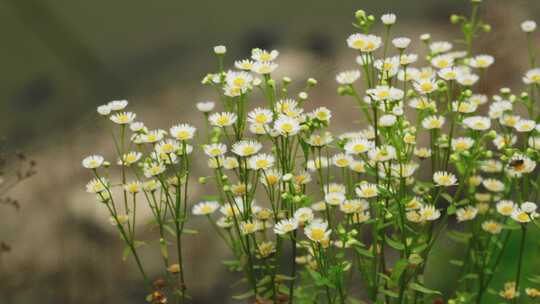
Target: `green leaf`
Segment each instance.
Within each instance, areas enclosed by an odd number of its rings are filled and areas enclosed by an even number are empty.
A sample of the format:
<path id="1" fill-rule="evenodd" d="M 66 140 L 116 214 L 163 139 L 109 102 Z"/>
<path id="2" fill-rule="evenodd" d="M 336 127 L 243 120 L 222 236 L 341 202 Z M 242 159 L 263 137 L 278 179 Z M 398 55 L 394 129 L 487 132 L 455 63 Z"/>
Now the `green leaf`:
<path id="1" fill-rule="evenodd" d="M 419 283 L 414 282 L 410 284 L 410 288 L 419 292 L 426 294 L 433 294 L 442 295 L 439 291 L 433 290 L 428 288 L 424 286 L 419 284 Z"/>
<path id="2" fill-rule="evenodd" d="M 124 263 L 131 254 L 131 248 L 129 246 L 125 246 L 123 250 L 122 257 L 122 261 L 124 261 Z"/>
<path id="3" fill-rule="evenodd" d="M 405 249 L 404 245 L 400 242 L 393 239 L 389 237 L 386 238 L 386 243 L 391 247 L 397 250 L 402 251 Z"/>
<path id="4" fill-rule="evenodd" d="M 453 197 L 447 193 L 442 193 L 441 196 L 442 197 L 449 203 L 452 204 L 453 202 Z"/>
<path id="5" fill-rule="evenodd" d="M 233 299 L 238 300 L 244 300 L 249 298 L 255 295 L 253 290 L 249 290 L 249 291 L 239 295 L 236 295 L 232 296 Z"/>
<path id="6" fill-rule="evenodd" d="M 375 258 L 374 257 L 373 253 L 369 250 L 357 247 L 355 247 L 355 249 L 357 252 L 359 254 L 365 257 L 371 258 Z"/>
<path id="7" fill-rule="evenodd" d="M 381 290 L 382 293 L 390 297 L 394 298 L 398 298 L 400 296 L 397 293 L 390 290 Z"/>
<path id="8" fill-rule="evenodd" d="M 409 263 L 410 262 L 406 259 L 399 259 L 394 265 L 391 275 L 391 282 L 393 286 L 397 286 L 401 276 L 406 269 Z"/>
<path id="9" fill-rule="evenodd" d="M 454 230 L 450 230 L 452 231 L 448 231 L 447 234 L 448 237 L 456 242 L 463 243 L 468 243 L 468 242 L 472 236 L 472 234 L 471 233 L 467 233 Z"/>
<path id="10" fill-rule="evenodd" d="M 452 215 L 456 213 L 457 209 L 455 205 L 451 204 L 453 205 L 449 205 L 447 209 L 447 213 L 448 215 Z"/>
<path id="11" fill-rule="evenodd" d="M 192 235 L 200 233 L 196 230 L 192 229 L 187 229 L 185 228 L 182 230 L 184 234 L 192 234 Z"/>

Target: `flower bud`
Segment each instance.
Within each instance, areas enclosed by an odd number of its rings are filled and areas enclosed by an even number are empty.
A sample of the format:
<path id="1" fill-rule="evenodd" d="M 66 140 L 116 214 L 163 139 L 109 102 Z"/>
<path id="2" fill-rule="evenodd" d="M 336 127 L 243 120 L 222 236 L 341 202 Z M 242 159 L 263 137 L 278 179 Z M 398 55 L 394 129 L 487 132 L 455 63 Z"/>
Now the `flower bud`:
<path id="1" fill-rule="evenodd" d="M 214 53 L 217 55 L 223 55 L 225 54 L 227 50 L 225 46 L 223 45 L 218 45 L 213 48 Z"/>
<path id="2" fill-rule="evenodd" d="M 359 20 L 364 19 L 366 18 L 366 14 L 364 10 L 357 10 L 355 13 L 355 17 Z"/>
<path id="3" fill-rule="evenodd" d="M 316 86 L 318 82 L 317 81 L 317 80 L 313 78 L 309 78 L 307 81 L 307 83 L 308 87 L 312 87 Z"/>

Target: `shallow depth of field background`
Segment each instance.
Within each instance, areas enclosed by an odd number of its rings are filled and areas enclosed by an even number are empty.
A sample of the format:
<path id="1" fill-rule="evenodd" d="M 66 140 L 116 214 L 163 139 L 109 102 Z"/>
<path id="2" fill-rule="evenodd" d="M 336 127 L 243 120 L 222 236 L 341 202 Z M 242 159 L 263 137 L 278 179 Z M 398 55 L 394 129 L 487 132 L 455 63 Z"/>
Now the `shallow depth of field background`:
<path id="1" fill-rule="evenodd" d="M 459 32 L 448 21 L 449 14 L 468 12 L 468 3 L 464 0 L 424 0 L 254 1 L 169 0 L 147 1 L 0 0 L 0 11 L 2 46 L 0 50 L 0 134 L 7 139 L 6 150 L 22 149 L 38 162 L 38 174 L 9 194 L 21 201 L 21 211 L 0 205 L 0 239 L 11 244 L 14 250 L 3 257 L 0 268 L 0 303 L 103 303 L 142 303 L 144 295 L 142 281 L 131 259 L 121 261 L 123 245 L 109 222 L 105 209 L 83 190 L 91 174 L 80 167 L 80 160 L 87 154 L 98 153 L 112 159 L 112 145 L 95 110 L 96 106 L 113 99 L 128 99 L 132 110 L 151 128 L 167 128 L 174 123 L 189 121 L 201 127 L 202 116 L 195 111 L 195 102 L 214 98 L 212 91 L 199 85 L 203 75 L 216 67 L 211 47 L 217 44 L 228 45 L 227 62 L 247 57 L 252 46 L 281 50 L 279 75 L 290 75 L 300 87 L 307 76 L 315 77 L 321 84 L 312 93 L 307 109 L 323 104 L 334 111 L 333 130 L 350 130 L 357 127 L 359 114 L 351 99 L 336 96 L 335 74 L 340 70 L 355 68 L 354 53 L 346 49 L 344 39 L 355 30 L 350 26 L 355 9 L 362 8 L 375 15 L 392 11 L 399 15 L 395 34 L 415 38 L 414 50 L 424 54 L 416 37 L 429 30 L 435 40 L 458 38 Z M 519 87 L 522 72 L 527 68 L 524 34 L 519 31 L 519 22 L 528 18 L 540 20 L 540 4 L 534 0 L 520 1 L 486 0 L 482 15 L 493 27 L 493 32 L 485 35 L 476 45 L 476 49 L 494 55 L 497 61 L 483 84 L 490 93 L 500 86 Z M 192 218 L 189 226 L 200 231 L 198 235 L 186 235 L 185 255 L 188 287 L 195 303 L 227 303 L 230 296 L 242 290 L 231 286 L 239 276 L 229 274 L 220 261 L 229 257 L 224 245 L 219 242 L 204 219 Z M 442 240 L 430 261 L 440 265 L 427 274 L 427 286 L 446 290 L 453 289 L 457 270 L 446 263 L 451 256 L 458 257 L 464 248 L 448 240 Z M 503 264 L 513 271 L 499 273 L 495 287 L 514 276 L 516 244 L 514 239 Z M 153 276 L 159 275 L 158 247 L 152 246 L 143 250 L 144 261 Z M 531 244 L 525 269 L 539 269 L 538 246 Z M 192 188 L 191 202 L 195 203 L 204 195 L 202 187 Z M 145 226 L 140 231 L 147 241 L 155 240 L 155 232 Z M 198 159 L 198 167 L 204 168 L 205 160 Z M 199 168 L 195 176 L 206 173 Z"/>

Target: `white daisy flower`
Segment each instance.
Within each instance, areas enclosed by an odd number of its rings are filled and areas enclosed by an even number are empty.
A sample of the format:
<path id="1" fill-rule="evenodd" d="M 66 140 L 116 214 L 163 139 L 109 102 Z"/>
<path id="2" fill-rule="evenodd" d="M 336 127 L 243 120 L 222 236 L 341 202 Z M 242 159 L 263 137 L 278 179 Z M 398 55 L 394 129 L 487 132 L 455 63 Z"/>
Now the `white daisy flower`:
<path id="1" fill-rule="evenodd" d="M 345 71 L 340 73 L 336 76 L 336 80 L 339 84 L 344 85 L 349 85 L 353 83 L 360 78 L 361 74 L 360 71 L 356 70 L 348 70 L 350 71 Z"/>
<path id="2" fill-rule="evenodd" d="M 331 112 L 328 108 L 324 107 L 319 107 L 311 112 L 309 115 L 312 118 L 318 119 L 320 121 L 329 122 L 332 116 Z"/>
<path id="3" fill-rule="evenodd" d="M 203 148 L 206 155 L 213 158 L 218 157 L 224 155 L 227 151 L 227 146 L 221 143 L 214 143 L 212 144 L 204 145 Z"/>
<path id="4" fill-rule="evenodd" d="M 411 43 L 411 39 L 406 37 L 397 37 L 392 40 L 392 44 L 398 49 L 402 50 L 407 48 L 410 44 Z"/>
<path id="5" fill-rule="evenodd" d="M 259 152 L 262 147 L 262 146 L 259 142 L 251 140 L 243 140 L 233 144 L 231 151 L 235 154 L 242 157 L 245 157 L 253 155 Z"/>
<path id="6" fill-rule="evenodd" d="M 211 101 L 202 101 L 204 102 L 200 102 L 196 103 L 196 107 L 198 111 L 205 113 L 211 112 L 214 108 L 215 107 L 215 103 Z"/>
<path id="7" fill-rule="evenodd" d="M 227 112 L 222 112 L 220 113 L 215 113 L 209 116 L 208 120 L 212 126 L 221 127 L 225 127 L 230 126 L 236 122 L 237 120 L 237 116 L 235 113 Z"/>
<path id="8" fill-rule="evenodd" d="M 431 64 L 435 67 L 439 69 L 447 68 L 453 66 L 454 62 L 454 58 L 448 55 L 440 55 L 433 57 L 431 60 Z"/>
<path id="9" fill-rule="evenodd" d="M 379 118 L 379 126 L 382 127 L 389 127 L 394 125 L 397 121 L 397 117 L 394 115 L 389 114 L 385 114 Z"/>
<path id="10" fill-rule="evenodd" d="M 123 187 L 126 192 L 134 195 L 135 194 L 139 193 L 142 189 L 142 184 L 138 181 L 133 181 L 124 185 L 124 187 Z"/>
<path id="11" fill-rule="evenodd" d="M 296 135 L 300 130 L 300 126 L 299 122 L 295 119 L 287 116 L 281 116 L 275 121 L 274 125 L 274 129 L 279 135 L 287 137 Z"/>
<path id="12" fill-rule="evenodd" d="M 435 81 L 431 79 L 423 79 L 413 84 L 417 92 L 424 95 L 429 94 L 435 91 L 438 87 Z"/>
<path id="13" fill-rule="evenodd" d="M 537 26 L 536 22 L 531 20 L 527 20 L 523 22 L 522 22 L 520 26 L 522 31 L 528 33 L 535 31 Z"/>
<path id="14" fill-rule="evenodd" d="M 453 46 L 450 42 L 444 41 L 438 41 L 430 43 L 429 47 L 432 53 L 436 54 L 443 53 L 447 52 L 451 50 Z"/>
<path id="15" fill-rule="evenodd" d="M 140 160 L 142 156 L 142 153 L 140 152 L 132 151 L 122 155 L 122 156 L 117 162 L 118 165 L 130 166 Z"/>
<path id="16" fill-rule="evenodd" d="M 106 116 L 110 114 L 112 110 L 110 106 L 107 103 L 106 105 L 102 105 L 97 107 L 97 112 L 101 115 Z"/>
<path id="17" fill-rule="evenodd" d="M 527 201 L 522 203 L 520 208 L 525 212 L 529 213 L 533 213 L 536 212 L 537 208 L 537 206 L 536 204 L 532 202 Z"/>
<path id="18" fill-rule="evenodd" d="M 522 208 L 516 207 L 518 208 L 515 208 L 511 215 L 511 218 L 517 222 L 520 223 L 527 223 L 531 221 L 531 217 L 533 217 L 532 215 L 528 213 L 521 209 Z"/>
<path id="19" fill-rule="evenodd" d="M 481 226 L 483 230 L 491 234 L 499 234 L 502 230 L 502 225 L 499 223 L 495 221 L 491 220 L 483 221 Z"/>
<path id="20" fill-rule="evenodd" d="M 251 85 L 253 78 L 249 73 L 242 71 L 236 72 L 238 71 L 228 71 L 225 77 L 226 82 L 229 87 L 238 89 L 242 92 L 245 92 Z"/>
<path id="21" fill-rule="evenodd" d="M 472 206 L 468 206 L 466 207 L 457 209 L 456 214 L 458 222 L 468 221 L 469 220 L 473 220 L 476 216 L 478 212 L 478 209 Z"/>
<path id="22" fill-rule="evenodd" d="M 306 207 L 302 207 L 298 209 L 297 209 L 294 214 L 294 218 L 299 222 L 297 223 L 306 223 L 310 222 L 314 219 L 314 215 L 312 209 Z"/>
<path id="23" fill-rule="evenodd" d="M 395 24 L 396 20 L 396 15 L 392 13 L 388 13 L 381 16 L 381 22 L 386 25 L 391 25 Z"/>
<path id="24" fill-rule="evenodd" d="M 479 80 L 479 76 L 475 74 L 469 73 L 460 73 L 456 79 L 458 83 L 464 86 L 472 86 Z"/>
<path id="25" fill-rule="evenodd" d="M 331 230 L 328 230 L 328 222 L 314 221 L 304 228 L 304 232 L 308 238 L 312 241 L 320 243 L 329 241 Z"/>
<path id="26" fill-rule="evenodd" d="M 386 100 L 394 101 L 402 99 L 405 93 L 401 90 L 396 88 L 386 86 L 382 85 L 384 86 L 377 86 L 376 88 L 367 90 L 366 93 L 372 98 L 377 101 L 381 101 Z"/>
<path id="27" fill-rule="evenodd" d="M 215 212 L 220 206 L 218 202 L 214 201 L 202 201 L 193 206 L 192 213 L 195 215 L 209 215 Z"/>
<path id="28" fill-rule="evenodd" d="M 479 130 L 483 131 L 487 130 L 491 127 L 491 123 L 489 118 L 481 116 L 470 116 L 472 117 L 465 118 L 463 121 L 464 125 L 468 128 L 475 130 Z"/>
<path id="29" fill-rule="evenodd" d="M 95 169 L 101 167 L 104 163 L 105 162 L 104 158 L 100 155 L 90 155 L 92 156 L 85 157 L 82 161 L 82 165 L 84 168 L 91 169 Z"/>
<path id="30" fill-rule="evenodd" d="M 452 140 L 452 149 L 455 151 L 461 152 L 469 150 L 474 144 L 474 140 L 472 138 L 468 137 L 460 137 Z"/>
<path id="31" fill-rule="evenodd" d="M 352 164 L 354 160 L 352 156 L 348 154 L 342 153 L 341 153 L 334 155 L 332 158 L 332 162 L 336 167 L 343 168 L 348 167 Z"/>
<path id="32" fill-rule="evenodd" d="M 268 61 L 261 62 L 263 61 L 256 61 L 252 68 L 253 73 L 254 72 L 263 75 L 270 74 L 278 68 L 278 64 Z"/>
<path id="33" fill-rule="evenodd" d="M 383 145 L 368 151 L 368 156 L 370 160 L 377 162 L 381 162 L 388 161 L 394 159 L 396 159 L 396 150 L 393 146 L 389 145 Z"/>
<path id="34" fill-rule="evenodd" d="M 489 179 L 484 179 L 482 182 L 483 186 L 488 190 L 492 192 L 500 192 L 504 191 L 504 183 L 499 180 L 492 178 L 487 178 Z"/>
<path id="35" fill-rule="evenodd" d="M 273 61 L 279 56 L 279 52 L 277 50 L 273 50 L 269 52 L 268 51 L 263 49 L 256 48 L 251 50 L 251 58 L 256 61 L 261 62 L 266 62 Z"/>
<path id="36" fill-rule="evenodd" d="M 375 197 L 379 194 L 378 193 L 377 185 L 369 183 L 362 183 L 360 186 L 355 189 L 356 194 L 361 198 L 368 198 Z"/>
<path id="37" fill-rule="evenodd" d="M 110 186 L 110 182 L 106 178 L 102 177 L 100 178 L 95 178 L 89 181 L 86 185 L 86 192 L 91 193 L 99 193 L 105 191 Z"/>
<path id="38" fill-rule="evenodd" d="M 493 141 L 492 141 L 496 148 L 500 150 L 506 147 L 511 147 L 517 142 L 517 138 L 518 137 L 513 134 L 510 134 L 506 135 L 497 135 Z"/>
<path id="39" fill-rule="evenodd" d="M 351 48 L 362 51 L 367 53 L 372 52 L 376 50 L 381 46 L 382 42 L 381 38 L 373 35 L 366 35 L 357 33 L 350 35 L 347 39 L 347 45 Z"/>
<path id="40" fill-rule="evenodd" d="M 146 128 L 143 122 L 132 122 L 130 125 L 130 130 L 134 132 L 141 132 L 146 131 Z"/>
<path id="41" fill-rule="evenodd" d="M 356 138 L 347 142 L 344 147 L 346 153 L 349 154 L 357 155 L 366 152 L 374 147 L 374 143 L 364 138 Z"/>
<path id="42" fill-rule="evenodd" d="M 143 142 L 148 143 L 155 143 L 162 140 L 167 133 L 166 131 L 161 129 L 156 129 L 158 130 L 153 130 L 148 132 L 148 133 L 143 135 L 142 140 Z"/>
<path id="43" fill-rule="evenodd" d="M 278 234 L 279 235 L 284 235 L 297 229 L 298 227 L 298 220 L 294 218 L 289 218 L 291 219 L 284 219 L 275 224 L 274 229 L 274 233 Z"/>
<path id="44" fill-rule="evenodd" d="M 418 55 L 414 54 L 402 54 L 399 59 L 399 63 L 403 66 L 407 66 L 411 64 L 416 62 L 418 58 Z M 418 70 L 414 68 L 409 68 L 406 70 L 401 70 L 398 72 L 402 72 L 401 76 L 400 77 L 398 73 L 398 77 L 401 81 L 413 79 L 415 76 L 416 73 L 417 75 Z"/>
<path id="45" fill-rule="evenodd" d="M 118 111 L 122 110 L 126 108 L 128 104 L 128 101 L 126 100 L 115 100 L 111 101 L 107 104 L 112 111 Z"/>
<path id="46" fill-rule="evenodd" d="M 514 211 L 516 208 L 516 207 L 515 203 L 509 200 L 500 200 L 496 205 L 496 209 L 499 214 L 506 216 L 511 216 Z"/>
<path id="47" fill-rule="evenodd" d="M 225 54 L 227 50 L 226 47 L 227 46 L 222 45 L 218 45 L 213 47 L 213 50 L 216 55 L 221 55 Z"/>
<path id="48" fill-rule="evenodd" d="M 460 101 L 455 101 L 453 102 L 452 103 L 452 109 L 454 112 L 465 113 L 472 113 L 476 111 L 477 107 L 478 107 L 476 103 L 466 101 L 458 102 Z"/>
<path id="49" fill-rule="evenodd" d="M 540 136 L 531 136 L 530 138 L 529 136 L 528 143 L 529 147 L 530 147 L 536 150 L 540 150 Z"/>
<path id="50" fill-rule="evenodd" d="M 346 198 L 344 194 L 340 192 L 332 192 L 325 195 L 325 202 L 330 205 L 336 206 L 341 204 Z"/>
<path id="51" fill-rule="evenodd" d="M 523 82 L 526 84 L 540 84 L 540 68 L 534 68 L 536 69 L 532 69 L 526 72 L 526 74 L 523 78 Z"/>
<path id="52" fill-rule="evenodd" d="M 173 139 L 167 139 L 163 141 L 162 141 L 155 145 L 155 151 L 159 154 L 166 154 L 175 153 L 180 149 L 180 145 L 179 142 Z"/>
<path id="53" fill-rule="evenodd" d="M 148 162 L 144 164 L 143 172 L 144 170 L 144 175 L 149 178 L 152 177 L 157 176 L 164 172 L 166 168 L 164 164 L 160 162 Z"/>
<path id="54" fill-rule="evenodd" d="M 188 124 L 179 124 L 170 128 L 170 135 L 178 140 L 184 141 L 186 140 L 193 139 L 196 129 L 196 128 Z"/>
<path id="55" fill-rule="evenodd" d="M 252 123 L 253 124 L 258 124 L 262 125 L 270 123 L 272 121 L 273 113 L 269 109 L 261 108 L 255 108 L 255 109 L 248 113 L 248 119 L 247 117 L 248 122 Z"/>
<path id="56" fill-rule="evenodd" d="M 533 130 L 536 126 L 536 122 L 533 120 L 525 119 L 521 119 L 515 124 L 514 128 L 519 132 L 529 132 Z"/>
<path id="57" fill-rule="evenodd" d="M 536 167 L 536 162 L 532 160 L 528 157 L 520 154 L 516 154 L 510 158 L 509 163 L 507 167 L 506 173 L 510 176 L 515 177 L 519 177 L 523 174 L 531 173 Z"/>
<path id="58" fill-rule="evenodd" d="M 438 171 L 434 173 L 433 178 L 434 181 L 437 185 L 446 187 L 455 185 L 457 183 L 457 179 L 455 175 L 449 172 L 442 171 Z"/>
<path id="59" fill-rule="evenodd" d="M 248 59 L 244 59 L 242 60 L 238 60 L 234 62 L 235 67 L 240 70 L 251 71 L 253 67 L 255 62 L 252 60 Z"/>
<path id="60" fill-rule="evenodd" d="M 258 154 L 260 155 L 255 155 L 249 158 L 248 163 L 248 165 L 251 169 L 256 170 L 266 170 L 270 168 L 274 165 L 275 160 L 273 155 L 267 154 Z"/>
<path id="61" fill-rule="evenodd" d="M 120 112 L 122 113 L 117 113 L 110 116 L 110 120 L 117 124 L 123 125 L 125 124 L 129 124 L 135 120 L 136 114 L 131 112 Z"/>
<path id="62" fill-rule="evenodd" d="M 422 127 L 429 130 L 434 129 L 441 129 L 445 122 L 445 120 L 444 116 L 436 115 L 432 115 L 427 117 L 422 120 Z"/>
<path id="63" fill-rule="evenodd" d="M 470 59 L 469 64 L 471 67 L 478 68 L 487 68 L 493 64 L 494 62 L 494 57 L 490 55 L 479 55 Z"/>
<path id="64" fill-rule="evenodd" d="M 441 215 L 439 210 L 434 207 L 436 206 L 432 205 L 422 205 L 418 211 L 421 221 L 432 221 L 437 220 L 440 216 Z"/>

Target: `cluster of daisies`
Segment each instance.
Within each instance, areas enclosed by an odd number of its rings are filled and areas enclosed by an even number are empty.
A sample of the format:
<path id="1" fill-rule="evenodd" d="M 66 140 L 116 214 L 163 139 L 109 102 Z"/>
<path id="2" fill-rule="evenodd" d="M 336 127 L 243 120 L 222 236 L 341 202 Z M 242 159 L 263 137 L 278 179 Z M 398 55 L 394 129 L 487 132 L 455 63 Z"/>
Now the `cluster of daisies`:
<path id="1" fill-rule="evenodd" d="M 87 190 L 108 206 L 114 223 L 121 230 L 125 241 L 134 245 L 136 197 L 138 193 L 145 197 L 161 229 L 172 218 L 179 236 L 187 217 L 188 204 L 193 215 L 206 217 L 237 260 L 230 268 L 244 272 L 250 291 L 239 298 L 254 297 L 261 303 L 300 300 L 315 302 L 342 303 L 358 295 L 351 294 L 352 273 L 356 271 L 365 285 L 369 300 L 391 303 L 426 301 L 439 293 L 428 288 L 423 276 L 434 245 L 444 232 L 465 247 L 464 259 L 455 263 L 461 270 L 463 283 L 470 276 L 480 280 L 459 287 L 450 303 L 480 302 L 488 289 L 512 234 L 522 236 L 516 274 L 498 295 L 510 301 L 518 297 L 521 287 L 530 298 L 540 297 L 540 291 L 532 287 L 522 288 L 523 252 L 528 230 L 538 226 L 537 200 L 540 194 L 540 174 L 536 167 L 540 157 L 540 112 L 534 101 L 540 97 L 540 68 L 536 68 L 534 49 L 530 48 L 531 69 L 522 76 L 526 91 L 517 95 L 507 88 L 490 97 L 482 93 L 483 78 L 496 60 L 488 54 L 472 55 L 472 39 L 479 31 L 491 29 L 476 16 L 479 1 L 474 0 L 472 17 L 452 16 L 452 23 L 461 24 L 466 45 L 464 51 L 450 42 L 433 40 L 428 33 L 419 37 L 425 47 L 425 62 L 418 54 L 408 53 L 411 38 L 391 36 L 397 16 L 385 13 L 380 19 L 385 31 L 384 36 L 369 34 L 377 19 L 358 10 L 354 26 L 360 31 L 349 36 L 345 44 L 356 53 L 354 67 L 337 75 L 338 94 L 354 100 L 363 125 L 357 130 L 334 135 L 329 129 L 332 113 L 327 107 L 309 107 L 310 91 L 318 81 L 309 77 L 303 91 L 291 94 L 291 78 L 274 79 L 272 75 L 278 67 L 279 51 L 254 48 L 249 58 L 234 61 L 234 69 L 225 69 L 226 46 L 215 46 L 214 51 L 218 61 L 218 71 L 204 76 L 202 83 L 218 91 L 217 101 L 198 102 L 195 107 L 203 114 L 207 127 L 200 149 L 206 157 L 210 174 L 199 179 L 199 183 L 214 185 L 211 198 L 195 203 L 186 195 L 189 176 L 189 155 L 195 148 L 188 143 L 195 137 L 195 127 L 180 123 L 167 130 L 150 130 L 136 120 L 136 114 L 124 111 L 127 101 L 113 101 L 98 108 L 98 112 L 120 126 L 120 135 L 115 142 L 122 179 L 120 183 L 110 183 L 107 172 L 111 164 L 98 154 L 83 159 L 83 166 L 93 171 L 96 177 L 88 183 Z M 537 26 L 533 21 L 526 21 L 520 26 L 530 41 Z M 179 248 L 179 264 L 172 265 L 165 259 L 167 269 L 183 275 Z M 114 202 L 113 188 L 124 193 L 124 205 Z M 134 180 L 126 178 L 128 171 L 133 172 Z M 266 104 L 251 105 L 262 98 Z"/>

